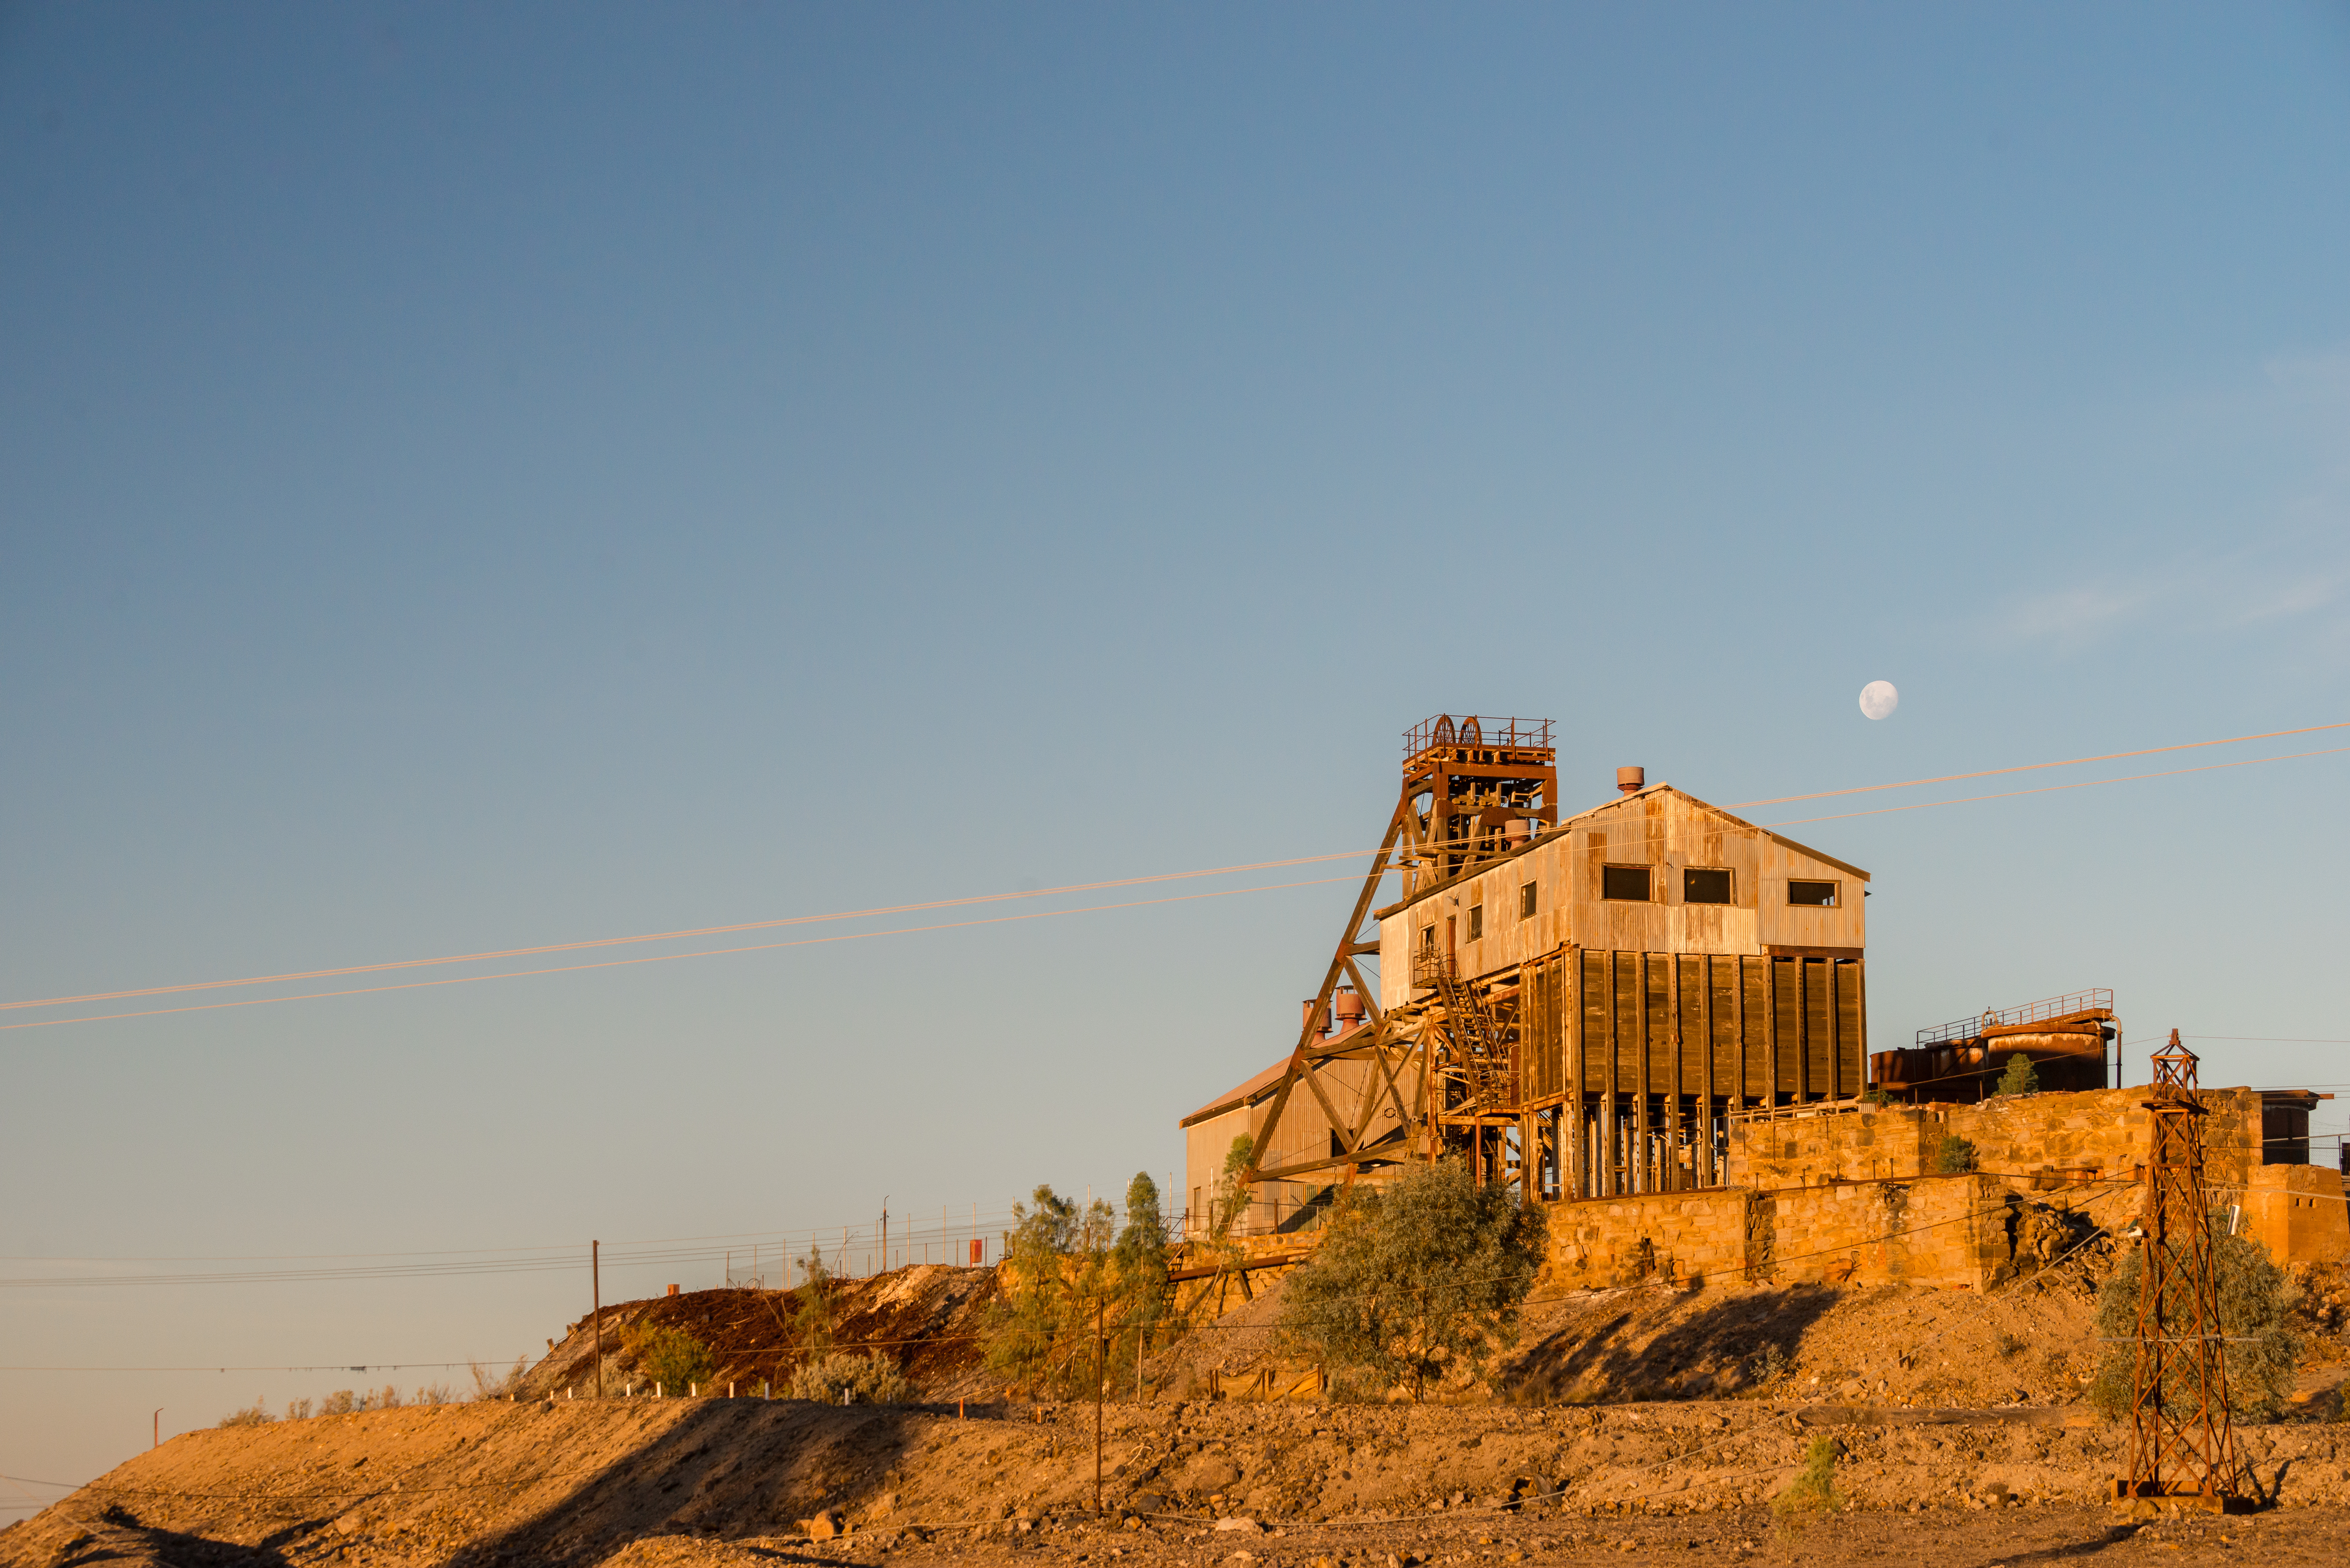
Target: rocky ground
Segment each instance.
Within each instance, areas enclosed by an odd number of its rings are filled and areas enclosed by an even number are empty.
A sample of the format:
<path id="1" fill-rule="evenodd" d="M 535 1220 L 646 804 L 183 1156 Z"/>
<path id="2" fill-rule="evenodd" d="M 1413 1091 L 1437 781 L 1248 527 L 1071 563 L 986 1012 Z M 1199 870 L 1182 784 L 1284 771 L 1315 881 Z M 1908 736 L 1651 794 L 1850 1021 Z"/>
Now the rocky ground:
<path id="1" fill-rule="evenodd" d="M 1103 1409 L 1098 1515 L 1093 1408 L 1024 1404 L 983 1372 L 977 1338 L 993 1287 L 988 1272 L 940 1267 L 855 1282 L 841 1296 L 840 1338 L 886 1342 L 925 1386 L 925 1406 L 835 1407 L 751 1397 L 789 1364 L 788 1296 L 732 1290 L 630 1303 L 607 1317 L 608 1354 L 622 1321 L 685 1326 L 715 1346 L 722 1367 L 703 1398 L 588 1398 L 596 1367 L 585 1323 L 554 1344 L 514 1402 L 408 1407 L 192 1432 L 134 1459 L 35 1518 L 0 1532 L 0 1564 L 43 1568 L 105 1563 L 403 1565 L 969 1560 L 1269 1568 L 1409 1568 L 1666 1555 L 1838 1562 L 1899 1552 L 1921 1563 L 2043 1563 L 2070 1558 L 2338 1560 L 2350 1514 L 2350 1422 L 2343 1419 L 2344 1282 L 2317 1281 L 2303 1386 L 2276 1421 L 2241 1428 L 2263 1511 L 2219 1521 L 2120 1521 L 2100 1503 L 2127 1438 L 2082 1401 L 2095 1349 L 2085 1282 L 1995 1293 L 1794 1287 L 1641 1288 L 1537 1297 L 1493 1396 L 1463 1404 L 1367 1407 L 1201 1397 L 1282 1355 L 1271 1331 L 1278 1288 L 1149 1360 L 1148 1398 Z M 1788 1521 L 1772 1512 L 1815 1440 L 1834 1443 L 1839 1511 Z M 608 1387 L 627 1386 L 631 1369 L 608 1357 Z"/>
<path id="2" fill-rule="evenodd" d="M 1094 1411 L 1088 1407 L 847 1407 L 723 1397 L 419 1407 L 187 1434 L 132 1460 L 35 1519 L 0 1532 L 0 1563 L 46 1568 L 105 1562 L 409 1564 L 774 1560 L 870 1563 L 885 1558 L 1090 1559 L 1362 1568 L 1667 1552 L 1819 1557 L 1875 1552 L 1896 1541 L 1925 1561 L 2028 1561 L 2171 1543 L 2215 1552 L 2261 1542 L 2264 1561 L 2326 1541 L 2336 1557 L 2350 1512 L 2350 1425 L 2311 1420 L 2246 1428 L 2243 1444 L 2269 1511 L 2247 1520 L 2124 1526 L 2096 1502 L 2120 1459 L 2121 1430 L 2064 1409 L 1949 1410 L 1710 1400 L 1596 1407 L 1356 1407 L 1232 1402 L 1108 1406 L 1102 1414 L 1103 1515 L 1094 1514 Z M 1838 1446 L 1835 1482 L 1846 1510 L 1788 1529 L 1769 1510 L 1820 1436 Z"/>

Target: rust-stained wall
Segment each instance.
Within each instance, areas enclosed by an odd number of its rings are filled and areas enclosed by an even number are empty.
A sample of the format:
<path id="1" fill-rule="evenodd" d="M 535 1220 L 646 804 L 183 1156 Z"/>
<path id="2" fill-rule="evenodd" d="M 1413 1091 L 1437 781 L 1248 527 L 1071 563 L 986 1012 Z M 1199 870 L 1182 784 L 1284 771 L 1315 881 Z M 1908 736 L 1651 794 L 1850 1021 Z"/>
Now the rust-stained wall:
<path id="1" fill-rule="evenodd" d="M 1655 1279 L 1724 1282 L 1749 1277 L 1782 1282 L 1902 1283 L 1986 1289 L 2012 1262 L 2011 1210 L 2001 1181 L 1965 1174 L 1896 1182 L 1859 1182 L 1773 1191 L 1718 1189 L 1563 1202 L 1548 1206 L 1550 1280 L 1563 1288 L 1598 1288 Z"/>
<path id="2" fill-rule="evenodd" d="M 1776 1188 L 1932 1174 L 1944 1137 L 1955 1136 L 1974 1144 L 1980 1170 L 2010 1178 L 2018 1189 L 2047 1189 L 2067 1182 L 2134 1177 L 2146 1160 L 2151 1127 L 2147 1087 L 1997 1097 L 1976 1105 L 1843 1106 L 1732 1120 L 1725 1178 L 1729 1185 Z M 2256 1090 L 2231 1088 L 2201 1091 L 2210 1116 L 2206 1128 L 2207 1179 L 2215 1185 L 2241 1187 L 2256 1165 L 2262 1105 Z"/>
<path id="3" fill-rule="evenodd" d="M 1567 820 L 1514 855 L 1409 903 L 1381 910 L 1381 1005 L 1393 1007 L 1411 999 L 1411 952 L 1429 929 L 1442 946 L 1448 919 L 1458 968 L 1472 978 L 1526 962 L 1565 945 L 1626 951 L 1761 954 L 1773 948 L 1828 949 L 1855 954 L 1865 946 L 1865 874 L 1755 826 L 1668 785 L 1661 784 Z M 1646 866 L 1652 871 L 1650 902 L 1611 901 L 1602 898 L 1602 869 L 1608 865 Z M 1732 874 L 1731 904 L 1688 904 L 1683 898 L 1684 869 L 1725 868 Z M 1836 908 L 1794 906 L 1786 901 L 1789 879 L 1835 881 L 1840 891 Z M 1521 917 L 1521 889 L 1530 882 L 1535 888 L 1535 913 Z M 1482 909 L 1481 934 L 1471 938 L 1471 910 Z"/>
<path id="4" fill-rule="evenodd" d="M 2015 1226 L 2025 1205 L 2078 1211 L 2108 1232 L 2120 1231 L 2141 1206 L 2150 1118 L 2145 1087 L 2007 1097 L 1975 1106 L 1862 1107 L 1758 1118 L 1735 1124 L 1725 1188 L 1548 1204 L 1550 1276 L 1564 1288 L 1601 1288 L 1647 1278 L 1724 1280 L 1749 1274 L 1786 1282 L 1912 1283 L 1981 1290 L 2033 1263 L 2015 1259 Z M 2341 1173 L 2320 1166 L 2256 1164 L 2261 1097 L 2250 1089 L 2205 1090 L 2207 1171 L 2216 1207 L 2241 1201 L 2247 1229 L 2280 1263 L 2350 1261 L 2350 1213 Z M 1954 1134 L 1976 1144 L 1981 1169 L 1955 1176 L 1932 1173 L 1942 1138 Z"/>
<path id="5" fill-rule="evenodd" d="M 2279 1262 L 2334 1262 L 2350 1261 L 2350 1205 L 2345 1205 L 2344 1178 L 2337 1169 L 2310 1165 L 2273 1165 L 2253 1168 L 2242 1201 L 2249 1231 Z"/>

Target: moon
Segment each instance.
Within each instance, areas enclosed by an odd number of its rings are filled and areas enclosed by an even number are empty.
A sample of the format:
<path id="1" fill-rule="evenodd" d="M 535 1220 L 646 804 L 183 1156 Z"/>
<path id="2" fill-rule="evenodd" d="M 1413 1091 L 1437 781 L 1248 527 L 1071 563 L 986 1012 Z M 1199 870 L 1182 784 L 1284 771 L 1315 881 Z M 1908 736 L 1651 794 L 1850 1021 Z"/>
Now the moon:
<path id="1" fill-rule="evenodd" d="M 1898 692 L 1892 683 L 1880 680 L 1871 681 L 1862 689 L 1858 698 L 1858 706 L 1866 717 L 1873 721 L 1882 720 L 1891 715 L 1897 709 L 1899 700 Z"/>

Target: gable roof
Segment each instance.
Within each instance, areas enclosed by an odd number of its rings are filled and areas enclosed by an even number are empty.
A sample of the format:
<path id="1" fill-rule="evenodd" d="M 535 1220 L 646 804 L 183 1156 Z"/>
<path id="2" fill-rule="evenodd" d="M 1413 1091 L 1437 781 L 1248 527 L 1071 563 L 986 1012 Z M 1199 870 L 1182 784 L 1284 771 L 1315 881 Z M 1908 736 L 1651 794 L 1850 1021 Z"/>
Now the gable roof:
<path id="1" fill-rule="evenodd" d="M 1688 794 L 1667 783 L 1661 782 L 1585 810 L 1531 838 L 1523 846 L 1481 861 L 1443 882 L 1432 885 L 1410 897 L 1373 911 L 1373 919 L 1384 919 L 1433 896 L 1534 850 L 1607 813 L 1623 810 L 1652 795 L 1667 793 L 1741 829 L 1755 834 L 1784 847 L 1868 882 L 1870 873 Z"/>

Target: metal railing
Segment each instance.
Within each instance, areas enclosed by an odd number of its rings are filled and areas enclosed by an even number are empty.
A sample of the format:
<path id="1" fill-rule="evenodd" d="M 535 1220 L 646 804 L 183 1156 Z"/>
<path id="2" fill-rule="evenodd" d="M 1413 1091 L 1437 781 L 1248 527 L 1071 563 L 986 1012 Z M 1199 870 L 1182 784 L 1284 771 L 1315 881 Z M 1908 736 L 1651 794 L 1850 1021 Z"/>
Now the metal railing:
<path id="1" fill-rule="evenodd" d="M 2111 989 L 2095 988 L 2008 1008 L 1988 1010 L 1979 1015 L 1917 1031 L 1917 1048 L 1974 1038 L 1991 1027 L 2034 1023 L 2095 1011 L 2111 1011 L 2113 997 Z"/>
<path id="2" fill-rule="evenodd" d="M 1408 759 L 1436 746 L 1488 747 L 1509 749 L 1547 749 L 1552 747 L 1553 720 L 1523 720 L 1513 717 L 1465 715 L 1457 720 L 1449 714 L 1440 714 L 1413 727 L 1404 734 L 1404 755 Z"/>

